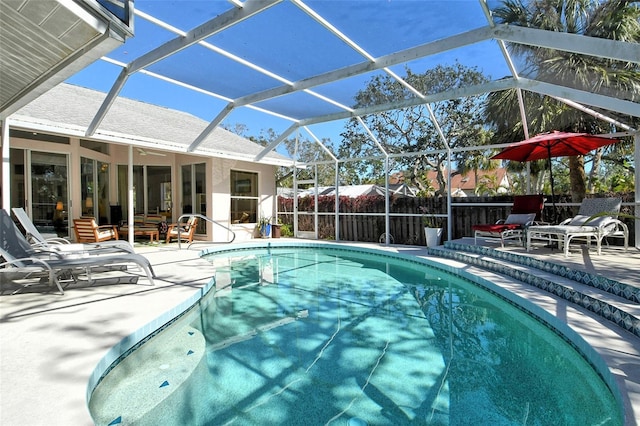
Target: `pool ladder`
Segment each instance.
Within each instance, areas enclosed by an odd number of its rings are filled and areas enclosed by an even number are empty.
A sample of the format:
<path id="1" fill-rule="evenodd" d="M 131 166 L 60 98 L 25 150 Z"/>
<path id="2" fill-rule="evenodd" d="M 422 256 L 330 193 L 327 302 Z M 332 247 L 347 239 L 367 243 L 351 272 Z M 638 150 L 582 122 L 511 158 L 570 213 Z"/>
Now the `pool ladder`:
<path id="1" fill-rule="evenodd" d="M 196 217 L 205 221 L 209 222 L 226 230 L 231 233 L 231 239 L 227 241 L 215 242 L 217 241 L 194 241 L 190 242 L 187 248 L 189 249 L 192 245 L 200 243 L 215 244 L 229 244 L 234 241 L 236 236 L 234 231 L 228 227 L 206 216 L 199 214 L 189 213 L 191 214 L 184 214 L 179 217 L 177 222 L 180 223 L 184 220 L 188 220 L 192 217 Z M 181 231 L 181 227 L 178 227 L 178 248 L 181 249 L 181 240 L 180 235 Z"/>

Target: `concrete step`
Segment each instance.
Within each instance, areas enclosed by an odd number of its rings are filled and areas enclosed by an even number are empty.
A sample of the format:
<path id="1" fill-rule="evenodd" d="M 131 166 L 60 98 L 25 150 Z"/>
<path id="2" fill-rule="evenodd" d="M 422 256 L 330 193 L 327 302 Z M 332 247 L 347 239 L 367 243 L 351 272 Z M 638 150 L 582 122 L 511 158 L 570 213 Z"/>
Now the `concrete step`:
<path id="1" fill-rule="evenodd" d="M 461 261 L 480 268 L 511 277 L 517 280 L 544 290 L 586 309 L 612 322 L 639 337 L 640 337 L 640 289 L 605 277 L 571 269 L 563 266 L 521 255 L 497 250 L 487 247 L 469 245 L 448 241 L 445 245 L 427 249 L 430 255 Z"/>

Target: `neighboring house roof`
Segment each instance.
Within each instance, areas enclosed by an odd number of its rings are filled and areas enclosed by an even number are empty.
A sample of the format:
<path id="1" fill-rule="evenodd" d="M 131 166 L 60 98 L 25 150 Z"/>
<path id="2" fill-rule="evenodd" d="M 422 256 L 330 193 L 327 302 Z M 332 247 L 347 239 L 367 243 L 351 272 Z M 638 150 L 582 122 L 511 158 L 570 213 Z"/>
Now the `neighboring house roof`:
<path id="1" fill-rule="evenodd" d="M 90 139 L 186 153 L 188 147 L 209 123 L 188 113 L 125 98 L 118 97 L 94 134 Z M 20 109 L 10 117 L 12 126 L 84 138 L 86 130 L 103 102 L 106 94 L 95 90 L 64 83 L 52 89 Z M 235 159 L 254 162 L 254 159 L 264 148 L 258 144 L 219 127 L 218 126 L 192 154 Z M 291 165 L 292 161 L 288 158 L 272 151 L 259 162 L 278 165 Z"/>
<path id="2" fill-rule="evenodd" d="M 472 192 L 475 191 L 476 185 L 476 176 L 475 172 L 471 171 L 463 175 L 455 174 L 451 179 L 451 185 L 452 191 L 460 190 Z M 497 176 L 497 182 L 499 186 L 506 185 L 507 183 L 507 172 L 505 168 L 499 168 L 497 169 L 488 171 L 478 170 L 477 175 L 478 181 L 482 182 L 483 178 L 488 177 Z M 433 188 L 439 188 L 436 171 L 429 171 L 427 174 L 427 179 L 429 179 Z"/>
<path id="3" fill-rule="evenodd" d="M 385 192 L 384 186 L 373 184 L 363 184 L 361 185 L 345 185 L 339 187 L 339 196 L 354 198 L 361 196 L 374 195 L 384 196 Z M 415 196 L 415 191 L 405 184 L 389 184 L 389 192 L 393 195 L 400 195 L 412 197 Z M 335 186 L 324 186 L 322 187 L 318 187 L 318 195 L 323 196 L 327 196 L 335 195 Z M 299 191 L 298 197 L 315 196 L 316 190 L 315 188 L 310 188 L 303 191 Z M 279 195 L 286 196 L 284 190 Z"/>

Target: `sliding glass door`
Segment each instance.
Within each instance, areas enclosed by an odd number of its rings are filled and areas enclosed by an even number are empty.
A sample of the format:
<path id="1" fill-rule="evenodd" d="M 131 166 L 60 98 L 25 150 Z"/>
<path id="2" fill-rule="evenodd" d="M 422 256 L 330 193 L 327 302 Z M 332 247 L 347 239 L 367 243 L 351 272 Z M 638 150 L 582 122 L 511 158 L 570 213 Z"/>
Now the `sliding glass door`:
<path id="1" fill-rule="evenodd" d="M 182 186 L 182 192 L 181 197 L 182 199 L 181 214 L 196 213 L 207 216 L 206 193 L 206 168 L 205 163 L 199 163 L 190 165 L 183 165 L 181 170 Z M 195 233 L 202 234 L 206 234 L 206 222 L 203 220 L 199 220 Z"/>
<path id="2" fill-rule="evenodd" d="M 83 216 L 92 216 L 96 218 L 99 224 L 103 224 L 110 223 L 109 212 L 109 164 L 92 159 L 81 157 L 81 207 Z"/>
<path id="3" fill-rule="evenodd" d="M 31 199 L 30 203 L 32 220 L 40 232 L 49 233 L 55 232 L 58 236 L 68 236 L 69 191 L 68 186 L 68 156 L 65 154 L 49 153 L 33 151 L 27 151 L 26 159 L 30 166 L 31 175 L 27 184 L 30 188 Z"/>
<path id="4" fill-rule="evenodd" d="M 133 166 L 133 195 L 134 213 L 139 214 L 160 214 L 165 215 L 168 221 L 172 221 L 172 211 L 173 205 L 171 171 L 171 166 Z M 118 165 L 118 197 L 119 203 L 122 208 L 123 215 L 126 219 L 128 210 L 128 165 Z"/>

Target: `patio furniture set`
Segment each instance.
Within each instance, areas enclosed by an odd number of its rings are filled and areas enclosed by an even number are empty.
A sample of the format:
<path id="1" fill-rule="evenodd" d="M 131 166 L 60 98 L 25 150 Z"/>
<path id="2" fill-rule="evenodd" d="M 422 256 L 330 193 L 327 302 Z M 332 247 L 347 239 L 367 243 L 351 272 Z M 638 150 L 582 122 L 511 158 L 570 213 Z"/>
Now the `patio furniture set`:
<path id="1" fill-rule="evenodd" d="M 197 223 L 197 217 L 190 217 L 188 221 L 183 223 L 166 224 L 166 216 L 148 214 L 150 215 L 134 215 L 133 237 L 148 237 L 150 243 L 158 242 L 162 234 L 168 244 L 171 240 L 180 237 L 180 239 L 192 243 Z M 74 220 L 74 230 L 76 241 L 85 243 L 98 242 L 102 242 L 122 238 L 126 240 L 130 231 L 129 226 L 127 225 L 118 226 L 114 225 L 105 225 L 99 226 L 93 217 L 83 217 Z"/>
<path id="2" fill-rule="evenodd" d="M 85 275 L 88 282 L 92 282 L 92 273 L 116 270 L 121 266 L 133 263 L 141 267 L 152 285 L 155 275 L 149 261 L 144 257 L 135 253 L 132 247 L 125 241 L 111 241 L 87 244 L 66 242 L 60 239 L 46 240 L 20 208 L 16 216 L 26 230 L 26 236 L 22 233 L 6 210 L 0 209 L 0 255 L 3 260 L 0 264 L 0 273 L 9 277 L 11 281 L 26 287 L 44 282 L 64 293 L 61 281 L 67 280 L 75 282 Z"/>
<path id="3" fill-rule="evenodd" d="M 565 257 L 569 257 L 569 249 L 571 242 L 578 241 L 585 242 L 589 247 L 594 242 L 599 256 L 603 242 L 607 243 L 609 238 L 622 238 L 627 251 L 629 234 L 627 225 L 617 218 L 620 212 L 621 204 L 621 198 L 587 198 L 582 201 L 577 215 L 563 221 L 557 225 L 541 222 L 540 217 L 544 202 L 542 195 L 515 196 L 512 212 L 505 220 L 501 220 L 494 224 L 484 224 L 471 226 L 474 233 L 474 240 L 477 245 L 477 237 L 499 239 L 503 248 L 506 240 L 516 240 L 526 246 L 527 253 L 531 250 L 535 241 L 541 241 L 550 247 L 557 247 L 564 252 Z"/>
<path id="4" fill-rule="evenodd" d="M 23 230 L 22 232 L 7 211 L 0 209 L 0 283 L 6 278 L 17 286 L 16 292 L 33 285 L 46 284 L 64 294 L 63 284 L 83 279 L 90 283 L 95 281 L 93 274 L 127 270 L 127 264 L 136 264 L 142 269 L 152 285 L 155 275 L 149 261 L 144 257 L 136 253 L 128 241 L 118 239 L 122 235 L 126 235 L 130 230 L 112 225 L 98 226 L 93 216 L 74 219 L 75 244 L 64 238 L 46 238 L 42 235 L 22 208 L 13 208 L 12 211 Z M 176 238 L 192 242 L 198 217 L 189 217 L 187 222 L 165 225 L 165 230 L 167 243 Z M 144 218 L 145 222 L 139 222 L 133 232 L 137 236 L 149 236 L 151 240 L 159 241 L 160 230 L 158 224 Z M 116 277 L 117 281 L 137 282 L 137 276 Z"/>

